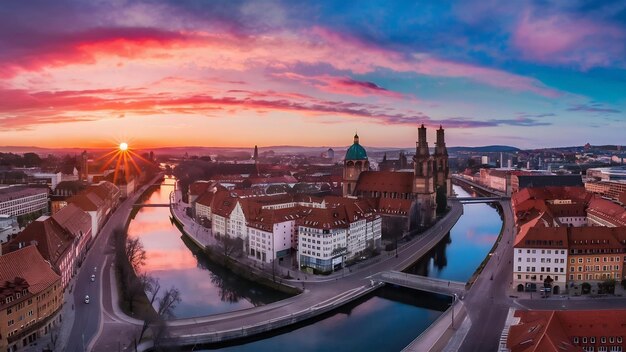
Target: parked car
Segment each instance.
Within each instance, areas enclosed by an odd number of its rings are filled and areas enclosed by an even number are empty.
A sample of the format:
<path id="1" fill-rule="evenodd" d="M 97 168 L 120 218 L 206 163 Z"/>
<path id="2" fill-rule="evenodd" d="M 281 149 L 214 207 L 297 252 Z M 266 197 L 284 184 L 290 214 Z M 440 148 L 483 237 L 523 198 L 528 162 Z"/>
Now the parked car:
<path id="1" fill-rule="evenodd" d="M 94 282 L 96 277 L 95 274 L 92 274 L 91 277 L 91 281 Z"/>
<path id="2" fill-rule="evenodd" d="M 89 304 L 90 298 L 88 295 L 86 295 L 84 301 L 86 304 Z"/>

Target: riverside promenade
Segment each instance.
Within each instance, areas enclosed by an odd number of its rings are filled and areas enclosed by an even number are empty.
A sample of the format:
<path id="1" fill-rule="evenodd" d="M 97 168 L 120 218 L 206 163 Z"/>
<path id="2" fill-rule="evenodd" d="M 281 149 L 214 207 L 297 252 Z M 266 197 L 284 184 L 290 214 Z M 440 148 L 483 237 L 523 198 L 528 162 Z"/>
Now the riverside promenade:
<path id="1" fill-rule="evenodd" d="M 349 271 L 339 271 L 328 276 L 316 276 L 297 271 L 289 274 L 294 278 L 289 280 L 282 278 L 283 282 L 302 287 L 304 292 L 288 299 L 263 306 L 244 310 L 202 317 L 169 321 L 167 330 L 169 337 L 162 342 L 165 346 L 191 346 L 199 344 L 216 343 L 252 336 L 300 322 L 330 311 L 371 292 L 383 285 L 370 277 L 375 274 L 384 271 L 400 271 L 409 267 L 423 256 L 438 243 L 450 230 L 461 216 L 463 209 L 459 202 L 450 201 L 450 211 L 429 229 L 398 249 L 397 256 L 393 253 L 385 253 Z M 172 199 L 172 213 L 183 226 L 183 232 L 199 245 L 206 245 L 212 243 L 211 235 L 198 229 L 188 217 L 183 216 L 185 204 L 180 202 L 175 192 Z"/>

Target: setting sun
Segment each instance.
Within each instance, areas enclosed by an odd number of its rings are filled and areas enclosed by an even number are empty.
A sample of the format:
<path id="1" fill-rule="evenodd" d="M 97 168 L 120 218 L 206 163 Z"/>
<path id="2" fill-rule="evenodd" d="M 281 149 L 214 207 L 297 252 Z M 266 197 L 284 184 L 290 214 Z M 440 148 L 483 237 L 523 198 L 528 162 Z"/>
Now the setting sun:
<path id="1" fill-rule="evenodd" d="M 121 151 L 125 151 L 128 150 L 128 144 L 126 142 L 122 142 L 121 144 L 120 142 L 119 148 Z"/>

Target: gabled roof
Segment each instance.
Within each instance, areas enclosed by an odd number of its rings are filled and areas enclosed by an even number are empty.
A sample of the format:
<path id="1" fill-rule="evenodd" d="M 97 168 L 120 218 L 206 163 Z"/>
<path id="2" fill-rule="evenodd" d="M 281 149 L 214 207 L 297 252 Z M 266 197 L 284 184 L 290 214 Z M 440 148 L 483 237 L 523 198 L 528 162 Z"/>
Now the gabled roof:
<path id="1" fill-rule="evenodd" d="M 339 228 L 349 228 L 349 222 L 346 217 L 346 212 L 344 206 L 340 206 L 335 208 L 307 208 L 303 218 L 298 220 L 298 225 L 301 226 L 312 228 L 327 230 Z"/>
<path id="2" fill-rule="evenodd" d="M 59 260 L 63 257 L 66 252 L 72 248 L 74 238 L 72 234 L 65 230 L 52 218 L 49 217 L 42 220 L 41 218 L 35 221 L 30 224 L 10 242 L 10 248 L 13 249 L 19 248 L 19 244 L 29 245 L 36 241 L 36 246 L 43 257 L 51 263 L 56 266 Z"/>
<path id="3" fill-rule="evenodd" d="M 394 193 L 392 192 L 403 193 L 413 193 L 413 184 L 414 174 L 410 172 L 374 171 L 365 171 L 360 174 L 355 191 L 357 195 L 360 192 L 368 192 L 372 191 Z"/>
<path id="4" fill-rule="evenodd" d="M 624 330 L 626 323 L 626 310 L 608 310 L 544 311 L 525 311 L 517 310 L 514 315 L 520 319 L 519 324 L 510 326 L 507 342 L 507 347 L 513 352 L 528 352 L 535 351 L 540 352 L 583 351 L 582 346 L 599 346 L 618 345 L 624 347 L 626 342 Z M 617 337 L 623 337 L 622 342 L 606 343 L 601 343 L 601 337 Z M 580 340 L 578 345 L 573 344 L 574 336 Z M 582 344 L 581 337 L 586 337 L 588 342 Z M 595 337 L 595 343 L 590 343 L 590 337 Z"/>
<path id="5" fill-rule="evenodd" d="M 541 224 L 541 214 L 532 220 L 521 226 L 520 230 L 516 237 L 514 247 L 517 248 L 550 248 L 567 249 L 568 244 L 567 227 L 552 227 L 536 226 Z"/>
<path id="6" fill-rule="evenodd" d="M 37 294 L 46 289 L 51 285 L 60 280 L 60 276 L 53 271 L 50 266 L 41 255 L 35 246 L 31 245 L 0 256 L 0 282 L 13 281 L 18 277 L 26 280 L 29 286 L 28 289 L 32 294 Z"/>
<path id="7" fill-rule="evenodd" d="M 68 204 L 72 203 L 74 204 L 86 212 L 91 211 L 98 211 L 99 208 L 103 206 L 104 202 L 96 195 L 92 193 L 87 192 L 83 192 L 79 194 L 74 196 L 73 196 L 67 200 Z"/>
<path id="8" fill-rule="evenodd" d="M 218 190 L 214 197 L 212 208 L 212 213 L 224 217 L 229 217 L 236 205 L 238 199 L 235 195 L 228 191 L 224 190 Z"/>
<path id="9" fill-rule="evenodd" d="M 55 214 L 52 217 L 58 224 L 75 236 L 82 234 L 87 234 L 91 229 L 91 217 L 84 211 L 74 204 L 70 203 L 61 209 Z"/>

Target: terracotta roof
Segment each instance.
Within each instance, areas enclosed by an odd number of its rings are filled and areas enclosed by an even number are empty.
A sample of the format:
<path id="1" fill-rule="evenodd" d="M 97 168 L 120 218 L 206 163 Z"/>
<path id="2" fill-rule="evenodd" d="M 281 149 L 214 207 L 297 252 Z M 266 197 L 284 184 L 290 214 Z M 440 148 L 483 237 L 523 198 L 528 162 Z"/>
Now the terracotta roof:
<path id="1" fill-rule="evenodd" d="M 285 209 L 263 209 L 253 218 L 248 221 L 248 226 L 265 231 L 270 232 L 273 230 L 273 225 L 276 224 L 288 221 L 294 221 L 299 219 L 308 214 L 307 208 L 296 206 L 296 207 Z"/>
<path id="2" fill-rule="evenodd" d="M 29 285 L 28 290 L 33 294 L 37 294 L 46 289 L 58 281 L 60 281 L 60 276 L 54 272 L 39 252 L 36 247 L 32 245 L 0 256 L 0 282 L 11 281 L 18 277 L 26 280 Z"/>
<path id="3" fill-rule="evenodd" d="M 214 185 L 214 183 L 209 181 L 196 181 L 189 186 L 189 195 L 201 195 Z"/>
<path id="4" fill-rule="evenodd" d="M 20 243 L 28 245 L 35 241 L 37 248 L 45 259 L 56 266 L 58 261 L 64 256 L 66 252 L 72 248 L 74 238 L 72 234 L 65 230 L 52 218 L 48 217 L 43 220 L 39 219 L 30 224 L 10 242 L 10 249 L 17 249 Z"/>
<path id="5" fill-rule="evenodd" d="M 103 181 L 98 184 L 90 186 L 87 192 L 88 193 L 92 192 L 96 195 L 103 200 L 113 200 L 116 194 L 119 194 L 120 192 L 119 188 L 112 183 L 107 181 Z"/>
<path id="6" fill-rule="evenodd" d="M 87 191 L 88 192 L 83 192 L 77 195 L 73 196 L 67 200 L 68 204 L 72 203 L 80 208 L 85 211 L 97 211 L 104 205 L 104 201 L 98 196 L 94 193 Z"/>
<path id="7" fill-rule="evenodd" d="M 356 195 L 360 192 L 368 192 L 373 191 L 382 192 L 413 193 L 413 182 L 414 174 L 410 172 L 374 171 L 365 171 L 360 174 L 355 190 Z"/>
<path id="8" fill-rule="evenodd" d="M 212 204 L 213 200 L 215 196 L 215 193 L 210 191 L 206 191 L 200 195 L 196 200 L 196 203 L 199 204 L 210 207 Z"/>
<path id="9" fill-rule="evenodd" d="M 586 217 L 586 207 L 584 203 L 572 203 L 570 204 L 547 204 L 547 207 L 554 217 Z"/>
<path id="10" fill-rule="evenodd" d="M 235 195 L 228 191 L 224 190 L 220 190 L 215 193 L 212 209 L 212 213 L 224 217 L 229 217 L 236 205 L 238 199 Z"/>
<path id="11" fill-rule="evenodd" d="M 345 209 L 342 209 L 343 206 L 335 208 L 307 208 L 306 212 L 303 218 L 298 220 L 298 225 L 306 227 L 327 230 L 339 228 L 349 228 L 349 223 L 346 218 L 346 214 Z"/>
<path id="12" fill-rule="evenodd" d="M 521 227 L 519 232 L 516 237 L 514 247 L 517 248 L 552 248 L 567 249 L 568 244 L 567 227 L 551 227 L 537 226 L 541 220 L 541 215 Z"/>
<path id="13" fill-rule="evenodd" d="M 519 324 L 511 326 L 509 332 L 507 340 L 507 347 L 513 352 L 539 351 L 543 352 L 572 351 L 583 351 L 582 346 L 594 346 L 597 352 L 599 346 L 617 345 L 626 348 L 626 310 L 611 310 L 555 311 L 523 311 L 517 310 L 514 315 L 520 318 Z M 621 337 L 621 342 L 610 343 L 609 337 Z M 608 338 L 605 343 L 600 342 L 602 337 Z M 578 344 L 574 344 L 574 337 L 578 337 Z M 586 337 L 587 343 L 582 343 L 582 337 Z M 596 340 L 593 344 L 590 340 L 591 336 Z"/>
<path id="14" fill-rule="evenodd" d="M 625 246 L 619 240 L 626 238 L 626 227 L 570 227 L 568 231 L 569 249 L 620 249 Z"/>
<path id="15" fill-rule="evenodd" d="M 591 200 L 587 209 L 588 213 L 602 217 L 604 219 L 614 223 L 621 226 L 626 226 L 626 210 L 621 206 L 610 201 L 597 197 L 596 197 Z"/>
<path id="16" fill-rule="evenodd" d="M 85 235 L 91 231 L 91 217 L 84 211 L 74 204 L 71 203 L 60 209 L 56 214 L 55 213 L 52 217 L 58 224 L 75 236 L 79 236 L 81 232 Z"/>
<path id="17" fill-rule="evenodd" d="M 267 177 L 250 177 L 249 180 L 252 185 L 259 184 L 268 184 L 291 183 L 296 183 L 298 182 L 296 178 L 292 176 L 286 175 L 287 176 Z"/>

